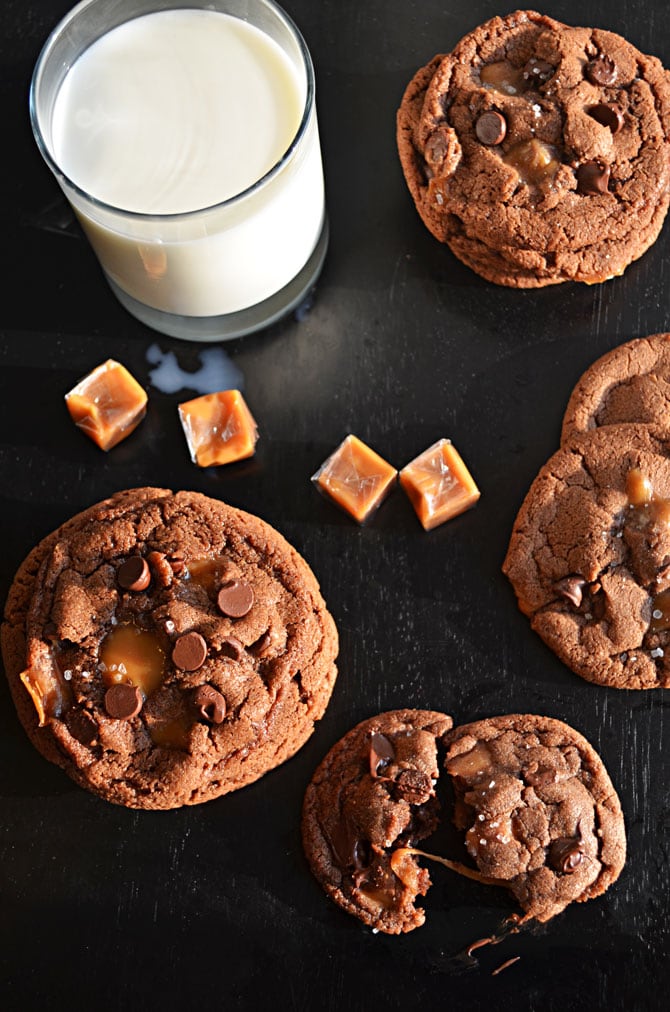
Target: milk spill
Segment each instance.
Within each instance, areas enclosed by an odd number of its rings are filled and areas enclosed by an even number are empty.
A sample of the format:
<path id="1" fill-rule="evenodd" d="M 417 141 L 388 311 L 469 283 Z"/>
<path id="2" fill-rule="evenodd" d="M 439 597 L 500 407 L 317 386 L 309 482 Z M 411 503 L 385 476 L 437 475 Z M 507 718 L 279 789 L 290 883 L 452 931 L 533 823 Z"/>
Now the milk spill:
<path id="1" fill-rule="evenodd" d="M 190 372 L 181 368 L 175 353 L 171 351 L 164 353 L 156 342 L 147 349 L 146 357 L 148 362 L 156 366 L 149 374 L 150 383 L 162 393 L 171 394 L 183 389 L 195 390 L 199 395 L 230 389 L 244 390 L 244 376 L 242 372 L 222 349 L 217 347 L 204 349 L 198 355 L 200 366 L 196 371 Z"/>

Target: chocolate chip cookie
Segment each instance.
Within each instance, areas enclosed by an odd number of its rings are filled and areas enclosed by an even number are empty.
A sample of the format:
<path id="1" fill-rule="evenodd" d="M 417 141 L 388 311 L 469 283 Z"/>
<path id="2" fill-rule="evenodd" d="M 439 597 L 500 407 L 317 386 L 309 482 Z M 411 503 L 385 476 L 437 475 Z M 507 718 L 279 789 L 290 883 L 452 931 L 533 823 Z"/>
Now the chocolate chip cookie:
<path id="1" fill-rule="evenodd" d="M 409 854 L 403 862 L 402 880 L 392 870 L 391 857 L 396 848 L 409 847 L 431 834 L 437 826 L 439 808 L 434 788 L 439 774 L 437 747 L 453 724 L 450 718 L 440 712 L 396 709 L 360 723 L 333 746 L 316 771 L 305 795 L 302 822 L 303 846 L 313 873 L 331 899 L 370 927 L 391 934 L 410 931 L 425 922 L 424 910 L 414 905 L 418 896 L 425 894 L 430 885 L 430 876 Z"/>
<path id="2" fill-rule="evenodd" d="M 122 492 L 80 514 L 42 541 L 20 566 L 7 601 L 1 639 L 6 670 L 19 716 L 36 748 L 80 784 L 109 801 L 135 808 L 160 809 L 206 801 L 248 784 L 293 755 L 308 738 L 329 701 L 336 675 L 337 633 L 310 568 L 281 535 L 260 519 L 199 494 L 146 488 Z"/>
<path id="3" fill-rule="evenodd" d="M 670 334 L 661 333 L 622 344 L 597 360 L 582 376 L 572 392 L 563 421 L 561 442 L 566 444 L 574 435 L 593 430 L 601 426 L 629 422 L 650 423 L 670 434 Z"/>
<path id="4" fill-rule="evenodd" d="M 405 92 L 398 114 L 397 137 L 401 163 L 410 192 L 424 223 L 457 257 L 489 281 L 513 287 L 538 287 L 570 280 L 597 283 L 619 275 L 654 242 L 660 231 L 670 200 L 670 83 L 658 59 L 644 55 L 618 35 L 604 30 L 569 27 L 536 12 L 520 11 L 503 18 L 496 17 L 467 35 L 450 54 L 436 57 L 416 74 Z"/>
<path id="5" fill-rule="evenodd" d="M 513 584 L 521 610 L 530 618 L 531 626 L 571 669 L 589 681 L 620 688 L 643 689 L 670 686 L 670 439 L 667 434 L 646 425 L 621 424 L 603 427 L 574 438 L 550 458 L 532 484 L 516 519 L 503 569 Z"/>
<path id="6" fill-rule="evenodd" d="M 510 715 L 485 719 L 454 729 L 447 737 L 448 751 L 445 765 L 455 790 L 454 824 L 465 834 L 466 848 L 484 877 L 506 885 L 528 917 L 544 923 L 571 903 L 584 901 L 602 894 L 618 877 L 624 865 L 626 848 L 624 822 L 619 800 L 599 756 L 577 731 L 558 720 L 535 715 Z"/>
<path id="7" fill-rule="evenodd" d="M 329 752 L 314 775 L 305 795 L 302 827 L 304 849 L 314 875 L 332 900 L 372 928 L 391 934 L 409 931 L 424 923 L 424 910 L 414 904 L 430 887 L 429 873 L 417 864 L 416 857 L 432 858 L 462 876 L 510 890 L 529 920 L 547 921 L 573 902 L 601 895 L 618 877 L 625 862 L 626 840 L 620 803 L 600 758 L 580 733 L 556 719 L 531 715 L 511 715 L 485 719 L 451 730 L 452 719 L 435 711 L 397 710 L 366 720 L 345 735 Z M 440 820 L 440 807 L 435 795 L 440 758 L 446 753 L 444 765 L 453 787 L 453 809 L 448 815 L 462 834 L 474 866 L 416 850 L 414 845 L 434 832 Z"/>

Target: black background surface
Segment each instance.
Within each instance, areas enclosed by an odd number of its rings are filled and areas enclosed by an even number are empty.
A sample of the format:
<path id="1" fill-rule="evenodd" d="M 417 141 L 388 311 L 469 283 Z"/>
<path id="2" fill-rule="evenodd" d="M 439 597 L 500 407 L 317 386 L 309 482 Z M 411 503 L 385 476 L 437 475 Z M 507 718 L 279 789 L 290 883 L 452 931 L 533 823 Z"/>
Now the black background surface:
<path id="1" fill-rule="evenodd" d="M 670 976 L 668 755 L 663 692 L 619 692 L 589 685 L 568 671 L 530 630 L 500 569 L 515 513 L 536 471 L 557 446 L 562 413 L 576 378 L 596 357 L 624 340 L 670 328 L 667 273 L 668 225 L 654 247 L 622 277 L 600 286 L 564 285 L 537 292 L 510 291 L 487 284 L 457 262 L 423 227 L 406 192 L 395 150 L 394 113 L 413 71 L 500 9 L 492 2 L 441 0 L 286 0 L 313 54 L 331 227 L 330 253 L 310 312 L 227 345 L 262 433 L 251 462 L 201 472 L 189 462 L 175 407 L 191 390 L 165 395 L 150 389 L 150 416 L 130 439 L 105 456 L 70 424 L 61 398 L 77 379 L 109 355 L 119 359 L 148 386 L 147 349 L 156 342 L 192 371 L 203 347 L 157 336 L 132 319 L 115 301 L 33 143 L 26 108 L 30 72 L 46 35 L 69 6 L 66 0 L 3 0 L 0 12 L 0 51 L 3 164 L 0 434 L 3 598 L 20 561 L 35 543 L 71 514 L 121 488 L 147 484 L 196 489 L 261 515 L 288 537 L 313 566 L 341 633 L 340 675 L 329 709 L 311 740 L 295 758 L 251 787 L 198 808 L 164 813 L 133 812 L 107 804 L 78 788 L 34 751 L 20 726 L 4 683 L 0 688 L 0 1006 L 7 1009 L 534 1009 L 639 1009 L 664 1007 Z M 623 801 L 630 855 L 621 879 L 603 898 L 570 908 L 550 925 L 483 952 L 480 969 L 456 974 L 450 957 L 512 912 L 506 897 L 434 866 L 426 926 L 402 938 L 375 936 L 330 903 L 310 875 L 300 850 L 299 819 L 304 786 L 327 749 L 355 723 L 381 710 L 408 705 L 445 710 L 459 723 L 504 712 L 534 712 L 559 717 L 583 732 L 601 754 Z M 400 490 L 362 530 L 316 494 L 308 478 L 347 432 L 354 432 L 399 467 L 441 436 L 453 438 L 483 491 L 477 509 L 426 535 Z M 565 22 L 611 28 L 670 65 L 670 6 L 640 1 L 556 2 L 547 11 Z M 522 959 L 498 977 L 490 970 L 516 954 Z"/>

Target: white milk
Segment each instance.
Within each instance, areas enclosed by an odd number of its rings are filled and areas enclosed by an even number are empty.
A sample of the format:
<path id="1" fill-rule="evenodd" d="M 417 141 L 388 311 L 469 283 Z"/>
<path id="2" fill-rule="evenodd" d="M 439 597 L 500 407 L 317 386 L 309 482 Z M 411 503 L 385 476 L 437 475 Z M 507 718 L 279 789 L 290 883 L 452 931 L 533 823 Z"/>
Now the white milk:
<path id="1" fill-rule="evenodd" d="M 239 19 L 211 10 L 179 9 L 144 15 L 115 28 L 89 46 L 68 72 L 55 100 L 52 122 L 53 157 L 66 176 L 95 201 L 85 201 L 68 187 L 68 194 L 107 274 L 121 289 L 140 302 L 166 312 L 191 316 L 216 316 L 252 306 L 277 292 L 298 274 L 315 247 L 323 223 L 324 193 L 316 119 L 313 112 L 304 137 L 282 169 L 250 195 L 217 207 L 250 187 L 274 167 L 294 141 L 305 109 L 307 81 L 275 41 L 255 27 Z"/>

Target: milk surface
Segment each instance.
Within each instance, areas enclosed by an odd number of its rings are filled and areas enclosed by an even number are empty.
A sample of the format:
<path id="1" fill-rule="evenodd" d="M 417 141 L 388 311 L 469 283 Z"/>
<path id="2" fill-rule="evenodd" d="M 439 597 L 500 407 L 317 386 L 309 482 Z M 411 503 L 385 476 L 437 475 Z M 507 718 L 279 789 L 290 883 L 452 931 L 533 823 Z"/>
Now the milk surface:
<path id="1" fill-rule="evenodd" d="M 183 9 L 142 16 L 115 28 L 88 48 L 67 74 L 56 100 L 53 117 L 54 154 L 64 173 L 89 194 L 115 207 L 138 212 L 167 214 L 204 208 L 238 194 L 263 176 L 283 156 L 299 128 L 306 90 L 289 59 L 271 38 L 242 20 L 212 11 Z"/>
<path id="2" fill-rule="evenodd" d="M 108 276 L 134 299 L 168 313 L 198 316 L 222 315 L 259 303 L 284 287 L 305 265 L 318 239 L 324 215 L 323 183 L 316 117 L 312 114 L 299 148 L 282 170 L 252 194 L 228 205 L 216 206 L 250 188 L 280 160 L 295 139 L 305 109 L 307 78 L 272 38 L 242 20 L 211 10 L 181 9 L 147 14 L 117 27 L 93 43 L 70 67 L 56 98 L 52 120 L 52 144 L 55 161 L 76 186 L 110 207 L 99 207 L 63 185 Z M 115 213 L 114 208 L 143 215 L 186 215 L 178 218 L 150 219 Z"/>

